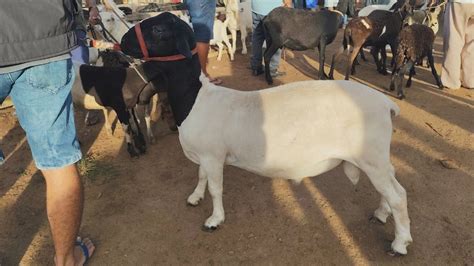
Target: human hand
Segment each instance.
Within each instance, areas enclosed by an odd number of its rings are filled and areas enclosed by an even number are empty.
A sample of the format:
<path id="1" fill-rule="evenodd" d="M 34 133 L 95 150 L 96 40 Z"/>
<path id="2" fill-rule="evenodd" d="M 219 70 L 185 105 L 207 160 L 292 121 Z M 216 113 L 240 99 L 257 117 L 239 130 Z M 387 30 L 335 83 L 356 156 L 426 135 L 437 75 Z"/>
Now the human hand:
<path id="1" fill-rule="evenodd" d="M 283 3 L 283 5 L 281 6 L 291 8 L 293 7 L 292 1 L 286 0 L 284 0 Z"/>
<path id="2" fill-rule="evenodd" d="M 89 8 L 89 23 L 93 25 L 94 25 L 101 21 L 101 19 L 98 8 L 96 6 Z"/>

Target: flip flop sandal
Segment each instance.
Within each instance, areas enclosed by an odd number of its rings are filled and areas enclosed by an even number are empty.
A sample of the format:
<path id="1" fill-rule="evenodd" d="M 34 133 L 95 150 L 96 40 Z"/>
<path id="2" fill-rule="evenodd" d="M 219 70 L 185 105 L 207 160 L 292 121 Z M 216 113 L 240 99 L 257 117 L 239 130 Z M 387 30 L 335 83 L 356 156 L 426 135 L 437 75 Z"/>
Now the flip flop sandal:
<path id="1" fill-rule="evenodd" d="M 87 262 L 90 257 L 89 258 L 89 254 L 90 256 L 88 248 L 82 240 L 81 237 L 77 237 L 76 241 L 75 242 L 75 246 L 79 246 L 80 247 L 85 258 L 84 265 Z"/>

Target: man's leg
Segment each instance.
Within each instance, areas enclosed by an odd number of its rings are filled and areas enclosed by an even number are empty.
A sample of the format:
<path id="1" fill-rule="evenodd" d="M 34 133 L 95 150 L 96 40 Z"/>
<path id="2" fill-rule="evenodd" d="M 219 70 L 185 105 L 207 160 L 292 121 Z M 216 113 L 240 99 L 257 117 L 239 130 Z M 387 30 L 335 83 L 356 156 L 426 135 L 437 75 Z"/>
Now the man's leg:
<path id="1" fill-rule="evenodd" d="M 209 43 L 213 36 L 213 28 L 216 5 L 216 0 L 188 0 L 186 3 L 190 14 L 196 39 L 197 44 L 196 45 L 197 51 L 203 74 L 209 77 L 207 70 L 208 57 L 209 49 Z M 210 80 L 215 82 L 215 78 Z"/>
<path id="2" fill-rule="evenodd" d="M 270 61 L 270 73 L 272 77 L 274 77 L 281 76 L 287 74 L 284 72 L 280 72 L 278 71 L 279 65 L 281 59 L 282 49 L 278 49 L 277 51 L 272 57 Z"/>
<path id="3" fill-rule="evenodd" d="M 458 89 L 461 85 L 461 52 L 465 43 L 464 41 L 465 33 L 464 16 L 461 4 L 449 2 L 446 7 L 444 23 L 444 37 L 443 41 L 444 57 L 441 78 L 443 85 L 452 89 Z"/>
<path id="4" fill-rule="evenodd" d="M 262 51 L 262 47 L 265 40 L 265 37 L 262 23 L 264 16 L 256 13 L 252 12 L 252 23 L 253 21 L 252 30 L 252 41 L 251 46 L 252 44 L 251 66 L 253 75 L 259 75 L 263 73 L 262 59 L 263 55 Z"/>
<path id="5" fill-rule="evenodd" d="M 83 192 L 81 180 L 74 164 L 57 169 L 41 170 L 46 180 L 47 196 L 47 212 L 55 248 L 55 260 L 57 265 L 83 265 L 86 259 L 80 247 L 75 245 L 81 221 L 83 206 Z M 91 241 L 83 238 L 83 242 L 86 246 L 90 255 L 95 248 Z"/>
<path id="6" fill-rule="evenodd" d="M 72 104 L 72 98 L 70 92 L 74 79 L 71 60 L 62 60 L 32 67 L 16 73 L 14 84 L 10 94 L 15 105 L 17 114 L 20 124 L 27 134 L 27 138 L 36 164 L 45 176 L 47 188 L 47 210 L 56 252 L 56 264 L 61 265 L 81 265 L 85 260 L 85 253 L 92 255 L 94 247 L 88 239 L 82 241 L 83 250 L 80 246 L 74 246 L 81 220 L 83 200 L 80 178 L 74 165 L 82 156 L 76 136 Z"/>
<path id="7" fill-rule="evenodd" d="M 210 47 L 209 43 L 203 42 L 196 42 L 196 46 L 200 64 L 201 66 L 202 71 L 204 75 L 209 76 L 207 69 L 208 58 L 209 48 Z"/>
<path id="8" fill-rule="evenodd" d="M 474 89 L 474 74 L 473 76 L 474 70 L 474 4 L 470 4 L 465 8 L 469 8 L 472 17 L 469 19 L 468 24 L 466 30 L 465 41 L 465 45 L 463 49 L 461 58 L 462 64 L 462 68 L 461 78 L 462 86 L 466 88 Z"/>

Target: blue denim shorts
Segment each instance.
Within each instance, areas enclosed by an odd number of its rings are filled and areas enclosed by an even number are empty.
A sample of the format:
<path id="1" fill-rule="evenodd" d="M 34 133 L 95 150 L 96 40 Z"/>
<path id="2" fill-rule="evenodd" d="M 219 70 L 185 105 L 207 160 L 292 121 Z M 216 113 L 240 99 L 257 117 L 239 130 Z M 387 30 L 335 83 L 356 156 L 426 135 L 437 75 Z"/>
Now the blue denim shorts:
<path id="1" fill-rule="evenodd" d="M 76 134 L 72 102 L 71 90 L 74 79 L 74 72 L 71 60 L 67 59 L 31 67 L 22 70 L 4 74 L 0 74 L 0 103 L 10 94 L 15 107 L 17 116 L 22 127 L 25 131 L 36 165 L 40 169 L 54 169 L 70 165 L 80 160 L 82 156 Z"/>
<path id="2" fill-rule="evenodd" d="M 186 3 L 191 19 L 195 36 L 196 42 L 203 42 L 208 43 L 213 37 L 213 28 L 216 9 L 216 0 L 187 0 Z"/>

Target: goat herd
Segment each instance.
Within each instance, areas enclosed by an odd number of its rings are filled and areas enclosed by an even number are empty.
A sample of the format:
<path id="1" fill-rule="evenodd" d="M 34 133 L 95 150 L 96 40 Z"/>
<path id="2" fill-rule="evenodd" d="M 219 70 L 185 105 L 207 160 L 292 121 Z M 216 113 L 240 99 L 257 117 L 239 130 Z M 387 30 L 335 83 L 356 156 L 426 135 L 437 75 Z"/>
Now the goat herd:
<path id="1" fill-rule="evenodd" d="M 396 181 L 394 168 L 390 161 L 390 146 L 392 131 L 392 117 L 399 113 L 399 107 L 385 95 L 362 84 L 351 81 L 310 81 L 296 82 L 258 91 L 242 92 L 214 85 L 202 74 L 195 48 L 196 44 L 191 26 L 175 15 L 166 12 L 138 23 L 121 37 L 121 52 L 100 52 L 104 66 L 77 65 L 78 78 L 73 90 L 73 100 L 89 109 L 114 109 L 124 128 L 129 155 L 136 156 L 145 152 L 146 146 L 135 112 L 136 105 L 144 107 L 148 138 L 154 139 L 150 127 L 150 104 L 153 95 L 157 94 L 170 128 L 178 128 L 181 146 L 187 158 L 199 165 L 198 184 L 186 201 L 195 207 L 204 197 L 207 186 L 212 197 L 213 213 L 204 223 L 204 230 L 213 231 L 224 221 L 225 215 L 222 201 L 224 165 L 232 165 L 263 176 L 301 181 L 304 177 L 320 175 L 342 164 L 345 174 L 356 185 L 362 170 L 381 195 L 379 208 L 373 213 L 373 220 L 385 223 L 389 215 L 393 215 L 395 224 L 395 237 L 390 255 L 407 254 L 407 246 L 412 242 L 405 189 Z M 413 12 L 414 2 L 401 0 L 396 3 L 391 11 L 376 10 L 367 16 L 352 19 L 344 30 L 343 48 L 351 53 L 346 72 L 346 79 L 355 72 L 356 58 L 359 53 L 363 55 L 361 48 L 369 46 L 380 73 L 387 74 L 385 45 L 389 44 L 394 55 L 391 88 L 397 88 L 398 97 L 404 98 L 402 87 L 403 74 L 409 70 L 409 84 L 414 73 L 414 65 L 427 57 L 438 86 L 443 87 L 434 67 L 432 49 L 435 33 L 428 26 L 417 24 L 403 27 L 404 22 Z M 342 14 L 336 11 L 322 10 L 317 12 L 282 8 L 273 9 L 264 22 L 267 46 L 264 56 L 267 83 L 273 83 L 268 68 L 270 58 L 282 46 L 296 51 L 319 47 L 320 65 L 320 79 L 333 78 L 334 64 L 343 50 L 334 56 L 329 76 L 324 73 L 325 47 L 334 40 L 342 20 Z M 235 53 L 235 35 L 233 35 L 234 46 L 228 50 Z M 305 31 L 295 29 L 306 24 Z M 108 131 L 111 124 L 106 121 Z M 143 61 L 135 65 L 136 60 Z"/>

